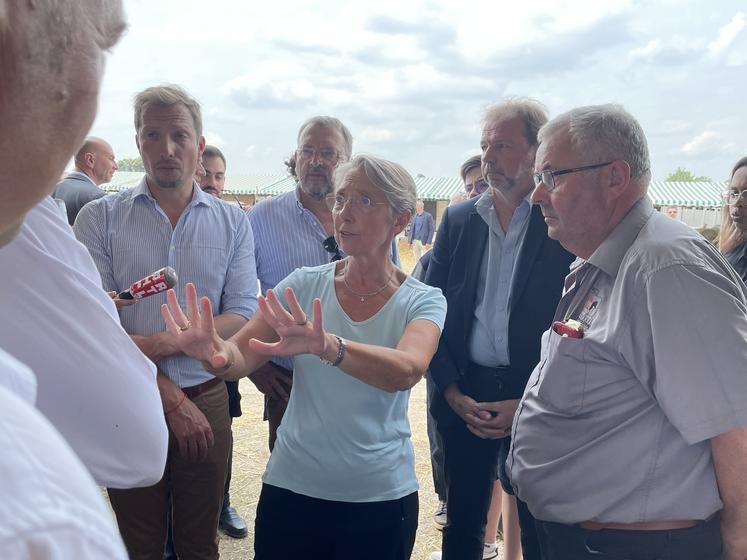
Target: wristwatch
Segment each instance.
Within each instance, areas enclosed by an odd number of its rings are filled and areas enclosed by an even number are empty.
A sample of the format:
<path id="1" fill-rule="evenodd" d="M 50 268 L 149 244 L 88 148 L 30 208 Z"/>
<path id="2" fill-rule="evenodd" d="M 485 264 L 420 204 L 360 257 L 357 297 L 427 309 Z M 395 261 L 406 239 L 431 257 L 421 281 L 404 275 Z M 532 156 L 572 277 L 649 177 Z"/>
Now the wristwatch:
<path id="1" fill-rule="evenodd" d="M 337 340 L 339 344 L 337 354 L 333 362 L 326 359 L 322 356 L 319 356 L 321 362 L 327 365 L 335 367 L 339 365 L 343 359 L 345 355 L 346 349 L 346 344 L 344 339 L 337 335 L 333 335 Z"/>

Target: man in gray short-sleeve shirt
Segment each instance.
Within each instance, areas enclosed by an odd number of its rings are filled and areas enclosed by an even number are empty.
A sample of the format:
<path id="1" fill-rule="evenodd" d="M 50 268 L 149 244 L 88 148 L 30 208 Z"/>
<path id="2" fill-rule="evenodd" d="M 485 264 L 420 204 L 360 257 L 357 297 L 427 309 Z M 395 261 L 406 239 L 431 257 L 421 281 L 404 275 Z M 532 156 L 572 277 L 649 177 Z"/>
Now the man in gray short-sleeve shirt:
<path id="1" fill-rule="evenodd" d="M 572 268 L 551 329 L 543 335 L 541 358 L 528 383 L 515 418 L 507 467 L 516 492 L 536 517 L 545 560 L 598 558 L 656 558 L 742 560 L 747 557 L 747 424 L 747 290 L 722 256 L 690 228 L 655 212 L 646 194 L 650 175 L 647 142 L 638 122 L 618 105 L 577 108 L 553 120 L 541 129 L 532 202 L 540 204 L 551 236 L 578 257 Z"/>

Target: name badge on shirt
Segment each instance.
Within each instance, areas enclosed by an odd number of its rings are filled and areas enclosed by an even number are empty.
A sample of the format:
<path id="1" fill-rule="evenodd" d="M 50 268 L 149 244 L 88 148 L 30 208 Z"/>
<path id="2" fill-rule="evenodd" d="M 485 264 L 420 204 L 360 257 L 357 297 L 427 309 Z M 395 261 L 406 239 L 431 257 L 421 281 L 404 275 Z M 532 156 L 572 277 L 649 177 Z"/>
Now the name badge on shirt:
<path id="1" fill-rule="evenodd" d="M 597 313 L 599 305 L 601 304 L 601 298 L 597 289 L 596 288 L 592 288 L 588 296 L 578 317 L 578 321 L 583 324 L 586 329 L 590 327 Z"/>

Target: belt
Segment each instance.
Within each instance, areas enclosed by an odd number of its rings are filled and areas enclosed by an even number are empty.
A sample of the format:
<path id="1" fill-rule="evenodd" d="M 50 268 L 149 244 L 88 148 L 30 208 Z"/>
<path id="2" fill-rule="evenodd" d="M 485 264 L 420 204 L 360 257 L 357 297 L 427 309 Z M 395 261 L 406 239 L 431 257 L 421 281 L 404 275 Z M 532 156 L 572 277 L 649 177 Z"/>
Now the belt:
<path id="1" fill-rule="evenodd" d="M 471 361 L 468 361 L 468 371 L 472 373 L 483 375 L 504 375 L 508 373 L 510 369 L 510 366 L 496 366 L 492 367 L 488 366 L 484 366 Z"/>
<path id="2" fill-rule="evenodd" d="M 193 386 L 181 389 L 186 396 L 191 400 L 192 400 L 201 394 L 205 392 L 214 386 L 220 383 L 223 383 L 223 380 L 218 378 L 213 378 L 203 383 Z"/>
<path id="3" fill-rule="evenodd" d="M 283 374 L 288 377 L 292 377 L 293 373 L 293 370 L 286 368 L 275 363 L 270 361 L 268 363 L 275 367 L 278 370 Z"/>
<path id="4" fill-rule="evenodd" d="M 581 528 L 588 530 L 595 531 L 607 529 L 612 530 L 647 531 L 665 531 L 692 528 L 700 522 L 696 520 L 674 520 L 672 521 L 657 521 L 634 523 L 602 523 L 591 521 L 582 522 L 578 524 Z"/>

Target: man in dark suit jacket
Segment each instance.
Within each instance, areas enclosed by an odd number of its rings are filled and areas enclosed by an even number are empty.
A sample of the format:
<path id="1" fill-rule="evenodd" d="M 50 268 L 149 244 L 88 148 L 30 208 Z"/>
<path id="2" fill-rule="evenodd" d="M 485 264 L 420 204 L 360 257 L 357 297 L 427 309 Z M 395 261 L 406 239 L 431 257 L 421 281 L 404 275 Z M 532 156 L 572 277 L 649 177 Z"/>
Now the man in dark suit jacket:
<path id="1" fill-rule="evenodd" d="M 110 182 L 114 173 L 118 168 L 111 145 L 103 139 L 95 137 L 88 137 L 75 155 L 75 170 L 66 175 L 56 186 L 52 194 L 53 198 L 64 200 L 69 224 L 73 225 L 79 211 L 84 205 L 105 195 L 104 191 L 100 189 L 99 185 Z"/>
<path id="2" fill-rule="evenodd" d="M 505 487 L 509 490 L 503 465 L 513 417 L 527 380 L 539 359 L 541 333 L 549 327 L 562 290 L 564 279 L 573 257 L 547 235 L 547 228 L 540 210 L 529 203 L 538 129 L 548 120 L 542 104 L 528 99 L 512 99 L 487 110 L 481 141 L 483 175 L 492 188 L 479 197 L 449 207 L 443 215 L 425 282 L 442 289 L 448 301 L 447 317 L 438 348 L 430 365 L 430 374 L 441 392 L 430 407 L 444 441 L 448 498 L 448 520 L 443 535 L 444 560 L 478 560 L 482 558 L 485 523 L 497 466 Z M 518 504 L 525 560 L 540 559 L 534 522 L 524 504 Z"/>

